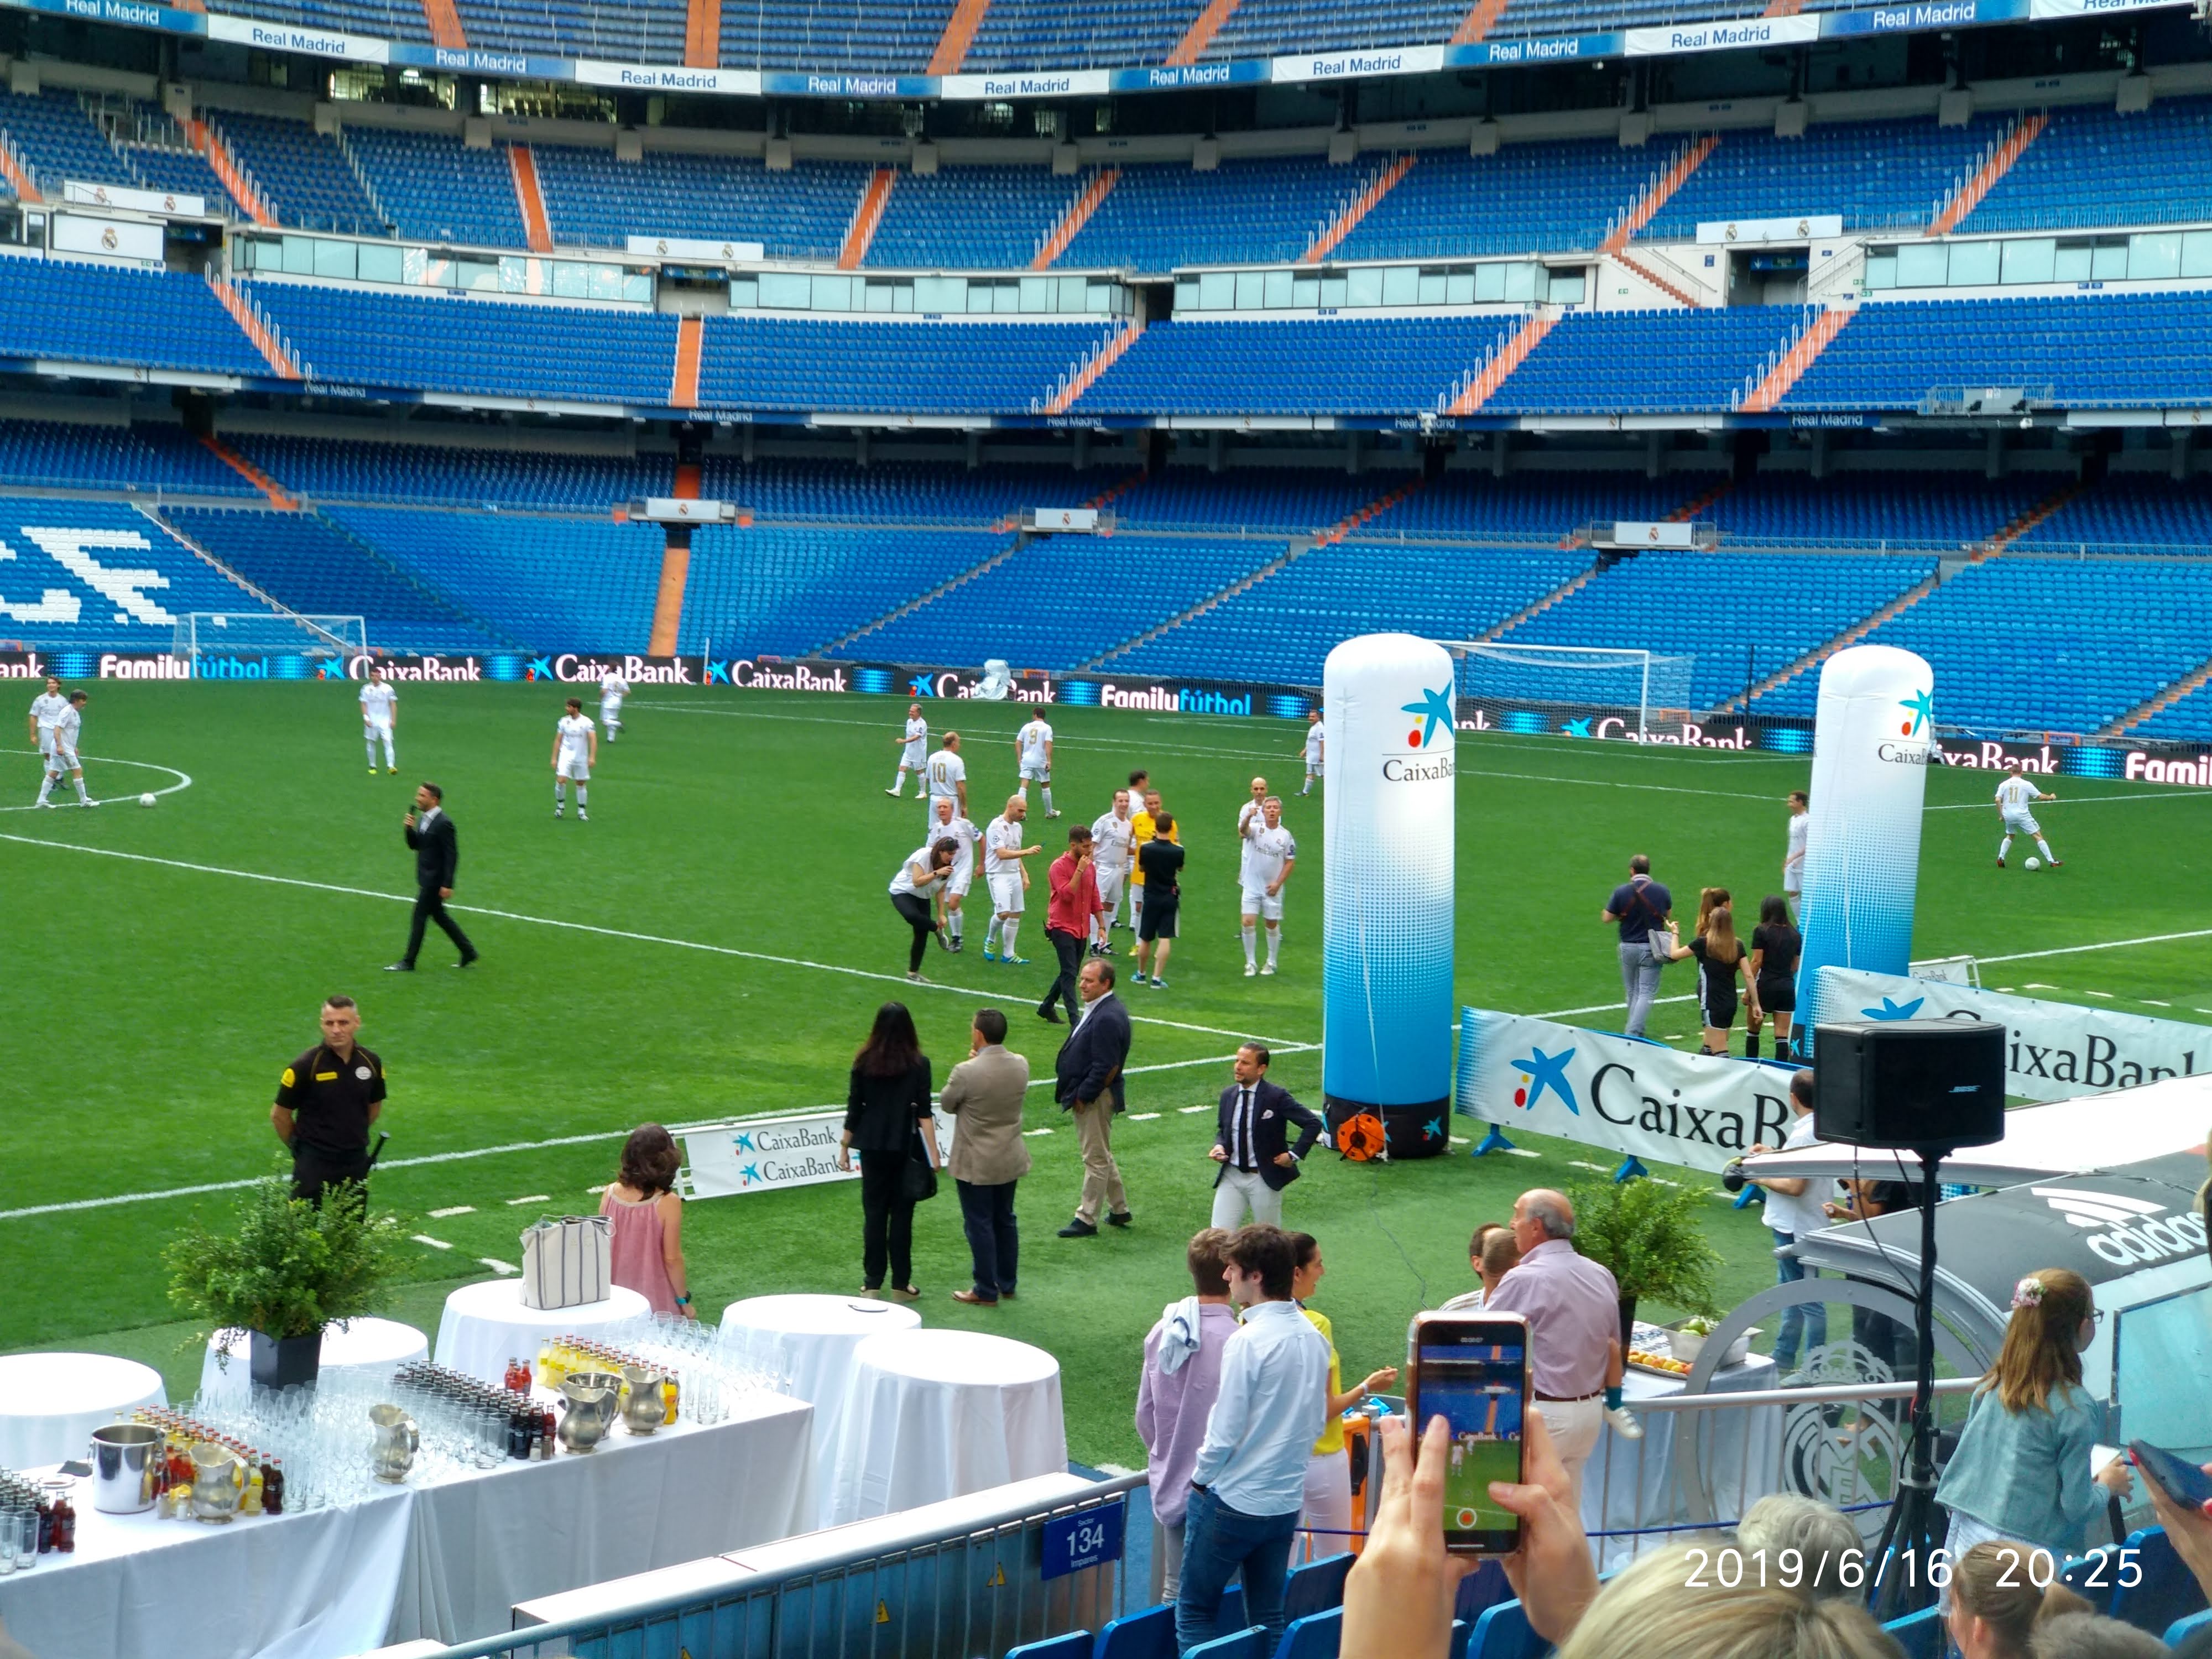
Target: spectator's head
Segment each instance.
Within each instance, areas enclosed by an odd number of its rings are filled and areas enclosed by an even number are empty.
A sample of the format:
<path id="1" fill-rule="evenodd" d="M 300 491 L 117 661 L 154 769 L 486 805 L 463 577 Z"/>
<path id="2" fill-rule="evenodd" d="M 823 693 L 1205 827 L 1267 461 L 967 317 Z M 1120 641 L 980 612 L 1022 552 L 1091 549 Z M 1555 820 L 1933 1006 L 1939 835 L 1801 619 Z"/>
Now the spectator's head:
<path id="1" fill-rule="evenodd" d="M 1289 1235 L 1293 1251 L 1294 1267 L 1292 1292 L 1293 1299 L 1303 1301 L 1311 1297 L 1326 1270 L 1318 1241 L 1311 1234 L 1295 1232 Z"/>
<path id="2" fill-rule="evenodd" d="M 1564 1194 L 1553 1189 L 1530 1189 L 1516 1201 L 1511 1226 L 1512 1237 L 1522 1255 L 1549 1240 L 1571 1239 L 1576 1222 L 1571 1204 Z"/>
<path id="3" fill-rule="evenodd" d="M 1483 1239 L 1475 1269 L 1484 1288 L 1486 1298 L 1494 1291 L 1499 1280 L 1519 1262 L 1522 1253 L 1511 1227 L 1498 1227 Z"/>
<path id="4" fill-rule="evenodd" d="M 1617 1659 L 1632 1652 L 1643 1659 L 1895 1659 L 1898 1650 L 1861 1604 L 1845 1598 L 1814 1600 L 1746 1573 L 1735 1589 L 1721 1586 L 1710 1566 L 1701 1572 L 1698 1554 L 1687 1545 L 1645 1553 L 1605 1585 L 1572 1632 L 1557 1650 L 1558 1659 Z"/>
<path id="5" fill-rule="evenodd" d="M 2063 1585 L 2051 1583 L 2057 1566 L 2047 1553 L 2010 1542 L 1979 1543 L 1962 1553 L 1953 1562 L 1948 1628 L 1964 1659 L 2026 1659 L 2033 1630 L 2050 1619 L 2092 1610 L 2088 1603 Z"/>
<path id="6" fill-rule="evenodd" d="M 1762 925 L 1789 925 L 1790 920 L 1786 902 L 1783 896 L 1769 894 L 1761 900 L 1759 920 Z"/>
<path id="7" fill-rule="evenodd" d="M 854 1068 L 861 1074 L 878 1077 L 902 1077 L 922 1060 L 917 1031 L 910 1012 L 903 1003 L 889 1001 L 881 1006 L 876 1016 L 870 1034 L 856 1054 Z"/>
<path id="8" fill-rule="evenodd" d="M 1088 850 L 1093 839 L 1091 830 L 1087 826 L 1078 824 L 1070 828 L 1068 834 L 1068 842 L 1072 850 L 1080 853 Z"/>
<path id="9" fill-rule="evenodd" d="M 1085 963 L 1079 975 L 1079 991 L 1086 1002 L 1094 1001 L 1112 992 L 1115 982 L 1115 969 L 1110 962 L 1100 957 L 1093 957 Z"/>
<path id="10" fill-rule="evenodd" d="M 2090 1285 L 2080 1274 L 2061 1267 L 2036 1270 L 2016 1282 L 2003 1343 L 1995 1365 L 1982 1383 L 1983 1390 L 1994 1390 L 2008 1412 L 2048 1407 L 2051 1392 L 2060 1384 L 2079 1386 L 2082 1375 L 2080 1355 L 2094 1334 L 2094 1303 Z"/>
<path id="11" fill-rule="evenodd" d="M 1156 837 L 1164 840 L 1170 837 L 1175 829 L 1175 820 L 1172 814 L 1158 809 L 1158 797 L 1155 794 L 1148 797 L 1148 803 L 1152 811 Z"/>
<path id="12" fill-rule="evenodd" d="M 1479 1271 L 1486 1242 L 1492 1234 L 1498 1232 L 1510 1233 L 1510 1229 L 1504 1224 L 1486 1222 L 1478 1224 L 1471 1237 L 1468 1249 L 1470 1264 Z"/>
<path id="13" fill-rule="evenodd" d="M 1802 813 L 1808 811 L 1808 796 L 1806 791 L 1797 790 L 1790 793 L 1787 798 L 1788 802 L 1794 812 Z"/>
<path id="14" fill-rule="evenodd" d="M 977 1011 L 972 1023 L 974 1030 L 986 1046 L 1003 1045 L 1008 1031 L 1008 1021 L 1002 1011 L 987 1007 Z"/>
<path id="15" fill-rule="evenodd" d="M 939 872 L 949 870 L 957 860 L 959 842 L 952 837 L 941 837 L 933 843 L 931 852 L 933 867 Z"/>
<path id="16" fill-rule="evenodd" d="M 648 1198 L 672 1190 L 681 1163 L 680 1153 L 670 1133 L 659 1123 L 646 1123 L 633 1130 L 626 1139 L 621 1159 L 620 1182 Z"/>
<path id="17" fill-rule="evenodd" d="M 2148 1632 L 2121 1621 L 2087 1612 L 2075 1612 L 2057 1616 L 2039 1626 L 2030 1638 L 2027 1650 L 2030 1659 L 2172 1659 L 2173 1650 Z"/>
<path id="18" fill-rule="evenodd" d="M 1194 1235 L 1187 1249 L 1187 1266 L 1192 1279 L 1195 1295 L 1204 1298 L 1225 1299 L 1229 1294 L 1227 1279 L 1230 1233 L 1221 1229 L 1208 1227 Z"/>
<path id="19" fill-rule="evenodd" d="M 1729 890 L 1724 887 L 1711 886 L 1701 888 L 1695 933 L 1703 936 L 1707 930 L 1711 915 L 1716 908 L 1729 907 L 1732 902 Z"/>
<path id="20" fill-rule="evenodd" d="M 1239 1085 L 1250 1087 L 1263 1079 L 1271 1062 L 1271 1050 L 1265 1045 L 1254 1041 L 1241 1045 L 1232 1064 L 1232 1073 Z"/>
<path id="21" fill-rule="evenodd" d="M 1288 1300 L 1291 1296 L 1296 1270 L 1296 1254 L 1290 1236 L 1277 1227 L 1256 1224 L 1242 1227 L 1231 1236 L 1226 1249 L 1230 1296 L 1236 1305 L 1249 1306 L 1263 1302 Z"/>
<path id="22" fill-rule="evenodd" d="M 1815 1102 L 1815 1073 L 1812 1067 L 1797 1070 L 1792 1076 L 1789 1086 L 1790 1101 L 1793 1109 L 1801 1114 L 1813 1111 Z"/>
<path id="23" fill-rule="evenodd" d="M 1650 871 L 1650 860 L 1648 855 L 1638 854 L 1632 856 L 1628 866 L 1631 875 L 1649 875 Z"/>
<path id="24" fill-rule="evenodd" d="M 1792 1551 L 1802 1573 L 1796 1588 L 1814 1598 L 1857 1595 L 1844 1581 L 1844 1562 L 1858 1562 L 1865 1547 L 1851 1521 L 1834 1507 L 1796 1493 L 1778 1492 L 1760 1498 L 1746 1511 L 1737 1528 L 1737 1545 L 1745 1559 L 1758 1558 L 1774 1564 L 1783 1577 L 1790 1577 L 1783 1552 Z"/>

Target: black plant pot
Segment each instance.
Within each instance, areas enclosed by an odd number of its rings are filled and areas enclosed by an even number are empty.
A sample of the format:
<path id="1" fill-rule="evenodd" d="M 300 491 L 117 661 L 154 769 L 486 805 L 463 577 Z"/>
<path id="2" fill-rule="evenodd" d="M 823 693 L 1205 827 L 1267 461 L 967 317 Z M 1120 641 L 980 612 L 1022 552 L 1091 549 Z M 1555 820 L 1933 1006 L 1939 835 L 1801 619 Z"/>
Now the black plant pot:
<path id="1" fill-rule="evenodd" d="M 250 1376 L 252 1385 L 274 1389 L 315 1382 L 319 1375 L 320 1334 L 289 1338 L 274 1338 L 258 1331 L 250 1332 Z"/>

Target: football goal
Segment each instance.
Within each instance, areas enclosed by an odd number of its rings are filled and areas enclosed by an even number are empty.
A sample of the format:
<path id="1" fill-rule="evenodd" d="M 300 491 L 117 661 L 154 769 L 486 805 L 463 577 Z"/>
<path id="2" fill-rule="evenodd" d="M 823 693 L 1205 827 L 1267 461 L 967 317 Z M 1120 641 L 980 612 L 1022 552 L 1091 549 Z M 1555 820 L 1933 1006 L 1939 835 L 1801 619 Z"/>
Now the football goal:
<path id="1" fill-rule="evenodd" d="M 196 678 L 204 656 L 296 656 L 317 664 L 334 660 L 343 667 L 347 659 L 368 653 L 365 618 L 359 616 L 312 616 L 284 611 L 253 611 L 239 612 L 191 612 L 178 617 L 171 654 L 192 663 Z"/>
<path id="2" fill-rule="evenodd" d="M 1441 640 L 1458 661 L 1459 696 L 1474 701 L 1502 705 L 1537 704 L 1619 711 L 1626 720 L 1632 710 L 1636 732 L 1646 732 L 1653 709 L 1687 709 L 1695 656 L 1660 654 L 1644 649 L 1543 645 Z"/>

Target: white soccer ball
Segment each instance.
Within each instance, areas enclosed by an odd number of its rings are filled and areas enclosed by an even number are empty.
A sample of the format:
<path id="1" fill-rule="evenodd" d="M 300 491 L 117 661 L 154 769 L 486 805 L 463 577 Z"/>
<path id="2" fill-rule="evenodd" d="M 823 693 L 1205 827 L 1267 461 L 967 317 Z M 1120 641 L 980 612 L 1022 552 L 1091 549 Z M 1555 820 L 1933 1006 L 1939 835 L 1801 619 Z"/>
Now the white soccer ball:
<path id="1" fill-rule="evenodd" d="M 2039 858 L 2031 856 L 2025 860 L 2025 868 L 2031 872 L 2038 870 L 2041 867 L 2041 861 Z"/>
<path id="2" fill-rule="evenodd" d="M 154 807 L 156 804 L 157 797 L 151 792 L 141 793 L 138 799 L 138 804 L 143 807 Z"/>

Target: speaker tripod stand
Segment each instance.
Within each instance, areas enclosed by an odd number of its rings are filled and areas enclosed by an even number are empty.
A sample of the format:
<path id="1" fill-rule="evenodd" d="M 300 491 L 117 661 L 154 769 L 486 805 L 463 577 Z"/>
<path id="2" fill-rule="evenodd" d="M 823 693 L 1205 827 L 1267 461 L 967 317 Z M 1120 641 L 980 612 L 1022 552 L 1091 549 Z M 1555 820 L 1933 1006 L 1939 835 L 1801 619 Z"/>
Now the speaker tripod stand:
<path id="1" fill-rule="evenodd" d="M 1917 1358 L 1906 1454 L 1899 1467 L 1896 1491 L 1875 1555 L 1881 1576 L 1875 1602 L 1875 1616 L 1884 1622 L 1930 1604 L 1937 1588 L 1929 1583 L 1929 1565 L 1944 1538 L 1937 1530 L 1934 1462 L 1936 1438 L 1934 1404 L 1934 1293 L 1936 1256 L 1936 1216 L 1938 1167 L 1954 1147 L 1917 1148 L 1922 1175 L 1920 1191 L 1921 1240 L 1914 1316 Z"/>

